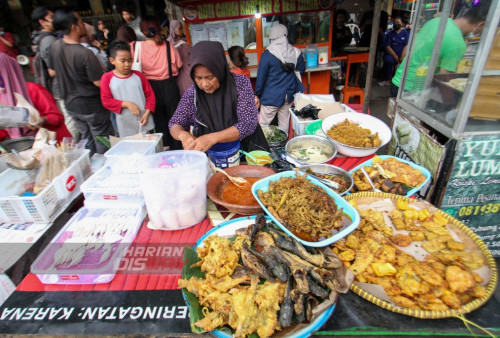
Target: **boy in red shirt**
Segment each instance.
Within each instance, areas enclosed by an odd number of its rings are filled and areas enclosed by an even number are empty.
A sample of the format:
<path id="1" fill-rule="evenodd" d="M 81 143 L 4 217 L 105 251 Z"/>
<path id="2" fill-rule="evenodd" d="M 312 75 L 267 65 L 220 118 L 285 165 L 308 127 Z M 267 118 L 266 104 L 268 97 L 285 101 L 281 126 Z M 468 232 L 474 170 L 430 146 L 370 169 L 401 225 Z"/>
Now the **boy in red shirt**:
<path id="1" fill-rule="evenodd" d="M 150 84 L 142 73 L 131 69 L 133 62 L 129 45 L 122 41 L 115 41 L 110 46 L 110 62 L 115 68 L 114 70 L 106 73 L 102 76 L 100 89 L 102 103 L 105 108 L 117 114 L 116 119 L 118 130 L 120 137 L 124 137 L 134 135 L 141 131 L 146 132 L 151 131 L 154 127 L 154 123 L 151 115 L 154 111 L 156 104 L 155 96 Z"/>

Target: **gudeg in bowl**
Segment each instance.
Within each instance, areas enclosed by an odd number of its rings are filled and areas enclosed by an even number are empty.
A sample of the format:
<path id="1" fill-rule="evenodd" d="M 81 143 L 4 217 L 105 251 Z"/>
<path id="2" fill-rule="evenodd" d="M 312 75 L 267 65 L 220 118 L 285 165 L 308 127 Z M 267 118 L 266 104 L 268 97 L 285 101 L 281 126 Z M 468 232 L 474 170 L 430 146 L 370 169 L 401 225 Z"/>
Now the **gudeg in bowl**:
<path id="1" fill-rule="evenodd" d="M 207 196 L 215 203 L 225 207 L 230 211 L 242 215 L 254 215 L 262 212 L 260 205 L 244 205 L 229 203 L 223 199 L 221 195 L 223 187 L 228 183 L 228 179 L 224 174 L 217 172 L 209 179 L 207 186 Z M 238 165 L 240 166 L 231 167 L 224 170 L 231 176 L 244 177 L 259 177 L 261 178 L 266 177 L 275 173 L 272 169 L 262 166 L 243 165 Z"/>
<path id="2" fill-rule="evenodd" d="M 387 144 L 391 140 L 392 136 L 391 130 L 384 122 L 379 119 L 367 114 L 350 112 L 348 113 L 340 113 L 332 115 L 323 120 L 322 127 L 323 132 L 327 135 L 329 140 L 330 140 L 337 146 L 338 152 L 344 155 L 354 157 L 362 157 L 370 155 L 376 152 L 380 148 Z M 368 129 L 373 133 L 371 134 L 377 133 L 382 143 L 377 147 L 356 147 L 342 143 L 332 138 L 328 134 L 328 132 L 332 127 L 347 119 L 351 122 L 357 123 L 360 127 Z"/>
<path id="3" fill-rule="evenodd" d="M 296 177 L 297 173 L 294 171 L 284 171 L 264 178 L 255 183 L 252 187 L 252 192 L 266 214 L 287 234 L 306 246 L 315 247 L 323 247 L 333 243 L 343 238 L 353 231 L 359 226 L 360 220 L 359 214 L 345 199 L 322 183 L 310 176 L 306 177 L 310 182 L 322 189 L 331 197 L 335 200 L 338 208 L 342 208 L 344 213 L 351 219 L 351 224 L 344 227 L 338 232 L 323 240 L 317 241 L 308 241 L 301 238 L 296 235 L 275 217 L 259 198 L 258 191 L 260 190 L 265 193 L 269 190 L 270 183 L 279 180 L 283 177 Z"/>
<path id="4" fill-rule="evenodd" d="M 286 154 L 301 164 L 305 165 L 310 164 L 318 164 L 325 163 L 333 159 L 337 153 L 337 148 L 335 144 L 328 139 L 320 136 L 312 135 L 301 135 L 293 138 L 286 143 L 285 150 Z"/>

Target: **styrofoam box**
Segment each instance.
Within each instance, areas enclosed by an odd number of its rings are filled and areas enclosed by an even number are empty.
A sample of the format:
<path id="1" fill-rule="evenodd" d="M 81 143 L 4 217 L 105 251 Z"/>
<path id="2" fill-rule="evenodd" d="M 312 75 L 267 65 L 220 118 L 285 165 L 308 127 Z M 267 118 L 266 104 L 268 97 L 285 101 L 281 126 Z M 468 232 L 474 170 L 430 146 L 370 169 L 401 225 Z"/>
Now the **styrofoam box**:
<path id="1" fill-rule="evenodd" d="M 85 149 L 81 154 L 63 173 L 58 176 L 36 196 L 18 196 L 26 191 L 25 185 L 35 182 L 36 171 L 8 169 L 0 174 L 0 222 L 5 222 L 21 224 L 26 222 L 47 223 L 53 221 L 60 211 L 64 209 L 80 192 L 80 186 L 87 179 L 91 173 L 89 156 L 89 150 Z"/>
<path id="2" fill-rule="evenodd" d="M 142 189 L 139 178 L 138 173 L 128 173 L 114 170 L 110 165 L 105 165 L 83 183 L 81 187 L 81 190 L 85 198 L 85 205 L 88 207 L 103 207 L 104 204 L 108 207 L 119 207 L 123 208 L 125 204 L 132 206 L 143 205 L 144 201 Z"/>
<path id="3" fill-rule="evenodd" d="M 37 276 L 43 284 L 94 284 L 110 282 L 120 268 L 120 264 L 127 251 L 135 238 L 142 224 L 145 214 L 145 207 L 118 209 L 91 209 L 83 207 L 72 217 L 31 265 L 31 272 Z M 94 243 L 100 243 L 94 236 L 87 235 L 86 237 L 77 236 L 77 229 L 82 227 L 78 222 L 85 222 L 85 228 L 94 224 L 103 224 L 107 225 L 105 232 L 109 231 L 110 227 L 116 227 L 120 226 L 123 230 L 119 236 L 118 240 L 113 243 L 104 241 L 104 245 L 97 248 L 92 247 L 92 241 L 88 242 L 91 237 Z M 63 264 L 55 265 L 55 258 L 60 248 L 64 250 L 81 248 L 84 252 L 83 259 L 75 265 L 67 267 Z M 103 256 L 109 247 L 110 253 L 105 260 Z M 79 241 L 80 237 L 86 241 Z"/>
<path id="4" fill-rule="evenodd" d="M 290 108 L 291 119 L 292 123 L 292 127 L 294 131 L 297 136 L 306 135 L 305 130 L 306 127 L 310 124 L 314 122 L 316 120 L 306 119 L 302 119 L 296 116 L 293 112 L 292 108 Z M 356 111 L 344 104 L 341 104 L 342 108 L 343 108 L 343 112 L 356 112 Z"/>

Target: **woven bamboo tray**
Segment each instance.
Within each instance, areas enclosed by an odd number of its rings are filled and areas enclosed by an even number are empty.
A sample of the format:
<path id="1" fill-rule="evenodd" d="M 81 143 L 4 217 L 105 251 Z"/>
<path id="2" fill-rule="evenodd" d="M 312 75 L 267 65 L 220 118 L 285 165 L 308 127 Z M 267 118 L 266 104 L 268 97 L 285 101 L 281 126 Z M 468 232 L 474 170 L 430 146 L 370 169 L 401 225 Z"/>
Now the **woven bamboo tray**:
<path id="1" fill-rule="evenodd" d="M 398 313 L 414 317 L 428 319 L 435 319 L 452 317 L 456 317 L 474 311 L 487 302 L 494 292 L 497 282 L 497 269 L 495 261 L 489 250 L 482 240 L 468 227 L 463 223 L 444 212 L 436 208 L 426 201 L 419 201 L 428 204 L 429 211 L 438 213 L 443 216 L 448 220 L 454 231 L 458 230 L 471 239 L 476 248 L 483 256 L 485 263 L 491 271 L 491 276 L 487 285 L 485 286 L 486 290 L 486 296 L 481 298 L 477 298 L 458 309 L 451 309 L 443 311 L 430 311 L 405 308 L 398 306 L 391 302 L 386 301 L 366 291 L 354 282 L 351 286 L 351 290 L 363 298 L 385 309 Z M 401 199 L 410 203 L 416 200 L 394 194 L 371 192 L 360 192 L 345 197 L 346 200 L 358 200 L 364 198 L 390 199 L 396 201 Z"/>

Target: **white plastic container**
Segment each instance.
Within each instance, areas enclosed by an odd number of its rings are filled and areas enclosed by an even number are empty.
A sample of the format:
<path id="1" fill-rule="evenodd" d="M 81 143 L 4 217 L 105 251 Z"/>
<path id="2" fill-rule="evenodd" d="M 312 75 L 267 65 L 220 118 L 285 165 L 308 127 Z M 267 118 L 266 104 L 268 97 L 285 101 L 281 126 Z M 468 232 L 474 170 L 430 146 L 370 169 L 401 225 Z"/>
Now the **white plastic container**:
<path id="1" fill-rule="evenodd" d="M 35 181 L 36 171 L 8 169 L 0 174 L 0 222 L 4 222 L 21 224 L 26 222 L 45 223 L 51 222 L 80 192 L 80 186 L 90 175 L 91 171 L 90 167 L 89 150 L 83 150 L 78 158 L 74 160 L 66 170 L 58 176 L 36 196 L 18 196 L 25 191 L 25 185 Z"/>
<path id="2" fill-rule="evenodd" d="M 79 210 L 66 224 L 31 265 L 31 271 L 45 284 L 97 284 L 110 282 L 120 268 L 121 261 L 135 238 L 142 224 L 145 214 L 143 207 L 122 209 L 89 209 L 84 207 Z M 60 249 L 66 252 L 78 249 L 84 251 L 81 261 L 73 265 L 66 263 L 56 264 L 56 258 L 59 254 Z M 104 224 L 102 232 L 96 231 L 92 234 L 83 234 L 82 230 L 89 228 L 94 224 L 98 226 Z M 108 232 L 108 236 L 102 234 Z M 110 231 L 113 235 L 109 236 Z M 93 230 L 89 229 L 89 233 Z"/>
<path id="3" fill-rule="evenodd" d="M 111 208 L 138 207 L 144 204 L 143 195 L 138 173 L 126 173 L 119 171 L 115 171 L 109 166 L 105 166 L 101 168 L 86 181 L 81 185 L 81 190 L 85 198 L 84 205 L 90 208 L 101 208 L 105 206 Z"/>
<path id="4" fill-rule="evenodd" d="M 296 116 L 293 111 L 290 107 L 290 112 L 292 124 L 292 127 L 294 131 L 297 136 L 306 135 L 306 134 L 305 130 L 308 125 L 316 121 L 317 120 L 306 119 L 302 119 Z M 350 113 L 357 113 L 353 109 L 344 104 L 341 104 L 343 109 L 343 112 Z"/>
<path id="5" fill-rule="evenodd" d="M 154 154 L 157 141 L 153 140 L 122 140 L 103 154 L 106 158 L 106 164 L 110 165 L 114 169 L 118 169 L 124 172 L 137 173 L 137 162 L 147 155 Z"/>
<path id="6" fill-rule="evenodd" d="M 149 217 L 153 227 L 165 230 L 178 230 L 190 227 L 202 221 L 206 216 L 206 187 L 208 159 L 204 152 L 189 150 L 181 150 L 158 153 L 147 157 L 140 163 L 140 180 Z"/>

